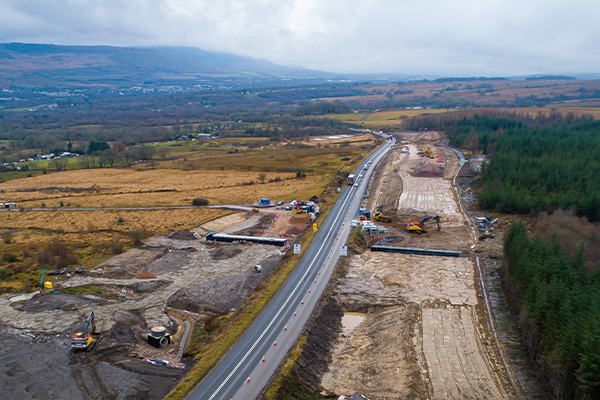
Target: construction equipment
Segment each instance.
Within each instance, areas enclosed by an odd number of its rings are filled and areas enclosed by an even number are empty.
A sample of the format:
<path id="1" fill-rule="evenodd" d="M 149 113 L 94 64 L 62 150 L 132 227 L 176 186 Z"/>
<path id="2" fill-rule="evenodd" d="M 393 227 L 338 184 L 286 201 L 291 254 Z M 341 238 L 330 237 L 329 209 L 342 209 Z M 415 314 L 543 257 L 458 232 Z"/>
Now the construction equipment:
<path id="1" fill-rule="evenodd" d="M 423 152 L 425 156 L 433 159 L 434 157 L 433 153 L 429 148 L 425 147 L 423 148 Z"/>
<path id="2" fill-rule="evenodd" d="M 487 217 L 475 217 L 475 219 L 478 223 L 478 229 L 481 231 L 488 231 L 493 230 L 493 229 L 492 225 L 499 219 L 493 219 L 493 220 L 486 216 Z"/>
<path id="3" fill-rule="evenodd" d="M 437 215 L 433 216 L 430 216 L 426 217 L 422 220 L 419 222 L 414 221 L 407 224 L 407 230 L 410 232 L 418 233 L 419 234 L 425 232 L 426 232 L 424 225 L 426 222 L 435 220 L 437 222 L 438 230 L 442 229 L 441 228 L 440 217 Z"/>
<path id="4" fill-rule="evenodd" d="M 370 218 L 374 221 L 387 222 L 391 222 L 391 218 L 387 216 L 384 216 L 381 212 L 377 211 L 372 215 L 372 218 Z"/>
<path id="5" fill-rule="evenodd" d="M 148 344 L 158 349 L 162 346 L 167 346 L 173 342 L 173 338 L 170 334 L 166 332 L 166 328 L 160 326 L 158 327 L 151 328 L 150 333 L 142 333 L 142 338 L 148 342 Z"/>
<path id="6" fill-rule="evenodd" d="M 492 238 L 496 235 L 493 234 L 494 229 L 492 225 L 499 219 L 492 219 L 486 216 L 487 217 L 474 217 L 477 222 L 479 231 L 483 233 L 480 235 L 479 240 L 484 240 L 488 238 Z"/>
<path id="7" fill-rule="evenodd" d="M 78 332 L 72 335 L 72 350 L 86 350 L 90 349 L 95 341 L 93 334 L 95 331 L 95 327 L 94 314 L 92 310 L 87 318 L 82 332 Z"/>
<path id="8" fill-rule="evenodd" d="M 360 220 L 363 221 L 367 221 L 371 219 L 371 212 L 363 208 L 360 208 L 359 210 Z"/>

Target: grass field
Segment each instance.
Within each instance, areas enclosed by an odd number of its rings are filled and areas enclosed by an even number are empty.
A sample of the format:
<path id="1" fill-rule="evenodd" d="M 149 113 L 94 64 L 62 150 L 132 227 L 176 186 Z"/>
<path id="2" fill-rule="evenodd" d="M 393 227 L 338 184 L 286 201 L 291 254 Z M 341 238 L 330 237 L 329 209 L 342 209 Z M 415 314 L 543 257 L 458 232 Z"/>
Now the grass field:
<path id="1" fill-rule="evenodd" d="M 358 124 L 365 128 L 379 130 L 384 128 L 388 129 L 402 129 L 402 124 L 404 119 L 416 116 L 428 114 L 437 114 L 441 113 L 452 112 L 452 109 L 402 109 L 398 110 L 394 110 L 382 111 L 369 114 L 338 114 L 325 116 L 329 118 L 337 119 L 344 122 Z"/>
<path id="2" fill-rule="evenodd" d="M 375 141 L 359 137 L 352 143 L 341 145 L 330 144 L 319 147 L 265 141 L 261 138 L 241 139 L 210 143 L 210 150 L 204 149 L 207 144 L 194 142 L 164 144 L 169 151 L 164 158 L 126 168 L 75 169 L 0 182 L 0 192 L 3 202 L 16 202 L 19 208 L 55 207 L 56 211 L 17 211 L 0 213 L 0 292 L 32 288 L 41 276 L 40 254 L 53 243 L 60 242 L 71 257 L 69 268 L 79 266 L 90 267 L 121 251 L 134 246 L 137 238 L 189 229 L 227 214 L 225 210 L 210 209 L 89 211 L 68 210 L 75 207 L 130 207 L 191 205 L 194 198 L 206 198 L 211 205 L 224 204 L 250 204 L 262 197 L 286 201 L 320 196 L 339 170 L 355 168 L 356 163 L 365 155 L 365 145 L 373 145 Z M 57 268 L 53 263 L 48 268 Z"/>
<path id="3" fill-rule="evenodd" d="M 358 121 L 362 120 L 365 116 L 367 114 L 361 113 L 350 113 L 348 114 L 330 114 L 325 116 L 326 118 L 337 119 L 343 121 Z"/>

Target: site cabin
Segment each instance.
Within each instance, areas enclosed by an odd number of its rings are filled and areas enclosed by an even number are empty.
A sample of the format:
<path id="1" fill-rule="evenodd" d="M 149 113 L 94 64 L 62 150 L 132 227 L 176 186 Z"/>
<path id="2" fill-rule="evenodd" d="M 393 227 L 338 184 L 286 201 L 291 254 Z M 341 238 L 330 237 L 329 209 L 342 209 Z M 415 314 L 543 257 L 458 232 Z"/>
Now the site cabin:
<path id="1" fill-rule="evenodd" d="M 16 208 L 16 203 L 12 202 L 14 203 L 0 203 L 0 208 Z"/>
<path id="2" fill-rule="evenodd" d="M 350 186 L 354 184 L 354 174 L 350 174 L 348 177 L 348 185 Z"/>

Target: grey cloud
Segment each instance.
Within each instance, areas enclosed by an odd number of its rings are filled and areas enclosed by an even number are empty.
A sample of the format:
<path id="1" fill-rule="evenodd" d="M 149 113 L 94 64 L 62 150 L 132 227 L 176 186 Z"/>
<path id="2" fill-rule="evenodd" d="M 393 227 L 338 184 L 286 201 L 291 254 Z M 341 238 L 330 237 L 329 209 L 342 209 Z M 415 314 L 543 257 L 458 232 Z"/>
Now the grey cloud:
<path id="1" fill-rule="evenodd" d="M 483 0 L 300 0 L 292 1 L 270 0 L 49 0 L 44 2 L 29 0 L 0 0 L 0 38 L 6 42 L 14 41 L 64 44 L 134 46 L 177 45 L 195 46 L 207 50 L 228 52 L 268 59 L 277 63 L 340 72 L 392 72 L 414 74 L 463 75 L 514 75 L 538 73 L 597 73 L 600 59 L 600 27 L 597 23 L 600 7 L 597 1 Z"/>

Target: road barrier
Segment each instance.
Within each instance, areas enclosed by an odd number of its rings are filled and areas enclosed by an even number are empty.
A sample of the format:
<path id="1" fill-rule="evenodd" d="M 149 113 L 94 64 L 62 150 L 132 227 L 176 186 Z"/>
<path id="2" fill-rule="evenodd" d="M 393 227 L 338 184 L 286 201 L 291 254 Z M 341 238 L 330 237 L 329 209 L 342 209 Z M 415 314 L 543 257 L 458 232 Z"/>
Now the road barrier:
<path id="1" fill-rule="evenodd" d="M 279 238 L 269 238 L 261 237 L 245 236 L 231 235 L 220 233 L 217 234 L 213 233 L 208 233 L 206 236 L 206 242 L 212 241 L 225 242 L 251 242 L 255 243 L 271 245 L 280 246 L 284 247 L 287 243 L 287 239 Z"/>
<path id="2" fill-rule="evenodd" d="M 404 247 L 382 246 L 375 245 L 371 247 L 371 251 L 386 252 L 390 252 L 408 254 L 423 255 L 434 256 L 457 257 L 461 257 L 463 252 L 459 251 L 443 250 L 429 249 L 425 249 L 408 247 Z"/>

